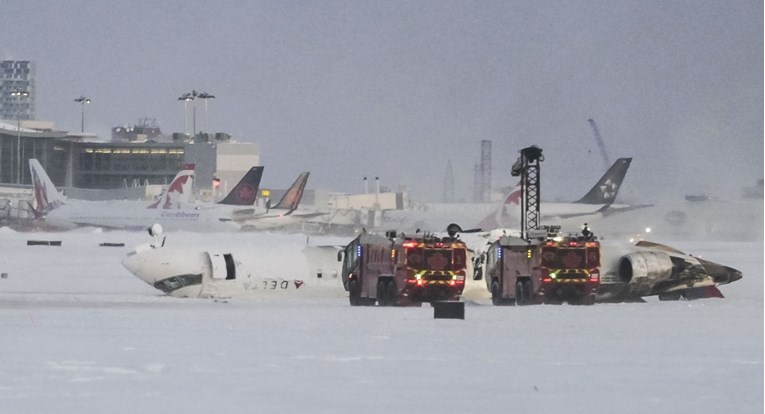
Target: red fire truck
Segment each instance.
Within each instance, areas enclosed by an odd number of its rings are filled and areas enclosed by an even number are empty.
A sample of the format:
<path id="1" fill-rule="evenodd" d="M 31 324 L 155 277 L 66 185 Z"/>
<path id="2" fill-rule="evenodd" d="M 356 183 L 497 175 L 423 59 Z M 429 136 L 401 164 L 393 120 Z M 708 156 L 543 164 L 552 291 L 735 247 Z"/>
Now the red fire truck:
<path id="1" fill-rule="evenodd" d="M 431 235 L 420 235 L 413 237 L 398 235 L 391 231 L 384 236 L 362 233 L 338 253 L 338 260 L 343 262 L 341 276 L 352 306 L 377 304 L 383 306 L 418 304 L 438 300 L 458 300 L 464 287 L 467 263 L 467 249 L 463 242 L 453 237 L 439 237 Z"/>
<path id="2" fill-rule="evenodd" d="M 552 303 L 593 304 L 600 281 L 600 243 L 592 236 L 587 237 L 578 235 L 558 236 L 537 237 L 526 240 L 518 237 L 504 236 L 492 243 L 478 260 L 494 305 L 514 304 L 523 305 L 539 303 Z"/>

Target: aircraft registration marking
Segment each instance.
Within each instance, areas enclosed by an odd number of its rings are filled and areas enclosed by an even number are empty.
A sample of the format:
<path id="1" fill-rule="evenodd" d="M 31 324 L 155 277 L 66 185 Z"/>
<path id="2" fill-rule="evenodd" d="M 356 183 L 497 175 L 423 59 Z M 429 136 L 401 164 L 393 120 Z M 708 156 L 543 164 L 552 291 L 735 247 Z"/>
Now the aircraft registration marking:
<path id="1" fill-rule="evenodd" d="M 283 279 L 265 279 L 258 282 L 245 283 L 245 289 L 252 290 L 298 290 L 304 283 L 304 281 L 296 279 L 289 280 Z"/>

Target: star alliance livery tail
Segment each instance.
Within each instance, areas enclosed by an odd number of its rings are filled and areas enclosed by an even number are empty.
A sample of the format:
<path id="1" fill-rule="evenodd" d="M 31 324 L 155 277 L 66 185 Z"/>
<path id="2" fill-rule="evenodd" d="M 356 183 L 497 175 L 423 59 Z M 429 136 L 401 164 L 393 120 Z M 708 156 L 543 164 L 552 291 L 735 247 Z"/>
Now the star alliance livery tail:
<path id="1" fill-rule="evenodd" d="M 639 208 L 647 207 L 649 205 L 631 206 L 620 206 L 612 205 L 617 195 L 632 159 L 628 158 L 621 158 L 616 161 L 584 197 L 572 203 L 542 202 L 540 208 L 543 219 L 553 219 L 557 220 L 588 216 L 596 214 L 602 215 Z M 511 226 L 518 223 L 520 219 L 521 187 L 519 182 L 497 208 L 479 222 L 477 227 L 485 230 Z"/>
<path id="2" fill-rule="evenodd" d="M 272 209 L 277 209 L 286 210 L 288 211 L 282 215 L 288 215 L 297 209 L 302 197 L 310 172 L 302 172 L 295 181 L 289 188 L 282 198 Z"/>
<path id="3" fill-rule="evenodd" d="M 609 205 L 613 203 L 622 184 L 622 182 L 630 165 L 632 158 L 618 158 L 601 178 L 584 197 L 575 202 L 581 204 L 605 204 Z"/>

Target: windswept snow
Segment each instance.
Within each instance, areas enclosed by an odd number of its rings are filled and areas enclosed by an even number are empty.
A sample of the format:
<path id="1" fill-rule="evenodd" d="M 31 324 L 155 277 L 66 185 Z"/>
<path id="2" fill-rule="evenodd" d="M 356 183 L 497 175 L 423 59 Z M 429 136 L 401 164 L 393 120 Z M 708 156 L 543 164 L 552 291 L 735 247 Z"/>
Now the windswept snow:
<path id="1" fill-rule="evenodd" d="M 497 307 L 467 304 L 465 320 L 434 320 L 432 308 L 350 308 L 346 299 L 276 300 L 233 299 L 222 301 L 169 298 L 121 268 L 120 259 L 136 245 L 148 241 L 147 234 L 115 232 L 20 233 L 0 228 L 0 271 L 8 275 L 0 281 L 0 333 L 0 413 L 54 413 L 277 412 L 281 413 L 412 412 L 721 413 L 762 413 L 763 405 L 763 242 L 675 242 L 674 246 L 743 271 L 743 280 L 720 288 L 727 298 L 690 301 L 575 306 Z M 250 243 L 256 256 L 258 243 L 266 243 L 269 236 L 248 234 L 216 235 L 169 233 L 167 243 L 204 244 Z M 62 240 L 62 247 L 26 246 L 29 239 Z M 102 242 L 124 242 L 126 247 L 98 247 Z"/>

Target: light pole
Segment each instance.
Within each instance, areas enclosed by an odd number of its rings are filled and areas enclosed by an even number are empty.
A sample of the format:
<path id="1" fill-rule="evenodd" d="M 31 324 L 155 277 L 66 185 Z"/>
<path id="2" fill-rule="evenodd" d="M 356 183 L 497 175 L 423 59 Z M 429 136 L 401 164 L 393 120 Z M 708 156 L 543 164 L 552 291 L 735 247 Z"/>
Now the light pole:
<path id="1" fill-rule="evenodd" d="M 207 132 L 207 126 L 208 104 L 208 99 L 213 99 L 216 97 L 213 95 L 205 92 L 201 92 L 197 97 L 204 100 L 205 104 L 205 114 L 204 127 L 204 131 Z"/>
<path id="2" fill-rule="evenodd" d="M 21 160 L 20 162 L 21 154 L 20 126 L 21 116 L 21 107 L 20 103 L 21 97 L 25 97 L 29 96 L 29 91 L 19 88 L 15 88 L 10 95 L 16 97 L 17 103 L 17 139 L 16 174 L 16 183 L 20 185 L 21 177 Z"/>
<path id="3" fill-rule="evenodd" d="M 190 101 L 194 99 L 194 98 L 191 93 L 186 93 L 176 99 L 180 100 L 178 101 L 184 101 L 184 134 L 186 134 L 188 129 L 187 126 L 188 122 L 187 115 L 187 105 L 188 101 Z"/>
<path id="4" fill-rule="evenodd" d="M 193 123 L 192 121 L 193 128 L 193 132 L 192 136 L 195 137 L 196 135 L 196 105 L 194 101 L 192 105 L 193 119 Z M 191 95 L 191 100 L 196 100 L 194 99 L 198 96 L 198 92 L 196 90 L 192 90 Z"/>
<path id="5" fill-rule="evenodd" d="M 84 96 L 80 96 L 80 97 L 73 100 L 76 102 L 82 103 L 81 104 L 82 109 L 81 114 L 81 133 L 84 133 L 84 110 L 85 104 L 89 104 L 91 101 L 90 99 Z"/>

